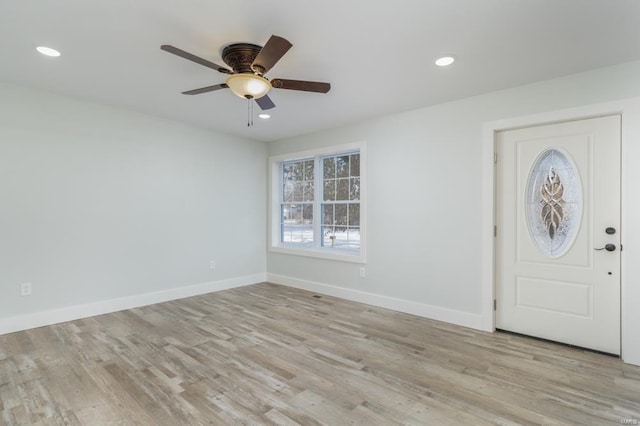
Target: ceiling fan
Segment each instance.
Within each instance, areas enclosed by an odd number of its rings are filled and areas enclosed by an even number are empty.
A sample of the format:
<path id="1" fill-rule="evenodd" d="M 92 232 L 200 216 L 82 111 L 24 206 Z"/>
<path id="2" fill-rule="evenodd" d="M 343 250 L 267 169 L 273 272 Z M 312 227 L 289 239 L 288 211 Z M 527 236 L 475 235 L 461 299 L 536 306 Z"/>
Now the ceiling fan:
<path id="1" fill-rule="evenodd" d="M 170 45 L 162 45 L 161 49 L 178 56 L 213 69 L 228 75 L 226 82 L 183 92 L 182 93 L 188 95 L 194 95 L 228 88 L 239 97 L 255 101 L 263 111 L 276 107 L 267 94 L 273 88 L 323 93 L 327 93 L 330 89 L 330 83 L 274 78 L 269 81 L 264 76 L 284 55 L 292 46 L 290 42 L 280 36 L 272 35 L 263 47 L 249 43 L 235 43 L 227 45 L 222 52 L 222 59 L 231 69 L 216 64 Z"/>

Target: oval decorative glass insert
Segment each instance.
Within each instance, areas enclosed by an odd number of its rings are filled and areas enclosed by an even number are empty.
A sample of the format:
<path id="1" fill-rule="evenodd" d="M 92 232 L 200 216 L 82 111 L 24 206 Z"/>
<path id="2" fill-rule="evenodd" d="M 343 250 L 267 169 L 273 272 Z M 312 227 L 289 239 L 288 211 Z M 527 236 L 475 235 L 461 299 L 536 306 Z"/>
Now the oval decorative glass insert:
<path id="1" fill-rule="evenodd" d="M 530 171 L 525 191 L 525 213 L 529 233 L 535 245 L 542 254 L 550 258 L 556 258 L 562 256 L 571 248 L 580 228 L 582 216 L 582 186 L 578 171 L 569 155 L 558 149 L 548 149 L 538 156 Z"/>

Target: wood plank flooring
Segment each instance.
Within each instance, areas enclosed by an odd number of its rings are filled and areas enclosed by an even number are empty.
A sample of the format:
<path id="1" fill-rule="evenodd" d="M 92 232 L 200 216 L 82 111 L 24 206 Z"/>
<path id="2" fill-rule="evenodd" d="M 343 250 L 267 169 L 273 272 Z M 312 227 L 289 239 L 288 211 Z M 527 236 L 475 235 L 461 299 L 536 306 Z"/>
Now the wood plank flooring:
<path id="1" fill-rule="evenodd" d="M 513 425 L 517 424 L 574 425 L 632 424 L 640 418 L 640 369 L 623 363 L 617 358 L 503 333 L 485 333 L 374 307 L 271 284 L 266 283 L 0 336 L 0 424 L 7 425 L 263 425 L 449 425 Z"/>

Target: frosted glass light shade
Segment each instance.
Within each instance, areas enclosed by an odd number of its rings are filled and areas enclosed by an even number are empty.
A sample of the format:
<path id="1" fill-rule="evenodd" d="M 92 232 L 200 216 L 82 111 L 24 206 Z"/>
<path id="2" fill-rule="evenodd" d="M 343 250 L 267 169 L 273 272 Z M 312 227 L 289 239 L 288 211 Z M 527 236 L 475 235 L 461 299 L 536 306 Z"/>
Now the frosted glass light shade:
<path id="1" fill-rule="evenodd" d="M 266 79 L 260 76 L 252 74 L 245 74 L 242 73 L 238 74 L 234 74 L 228 77 L 226 83 L 232 91 L 233 93 L 242 98 L 252 99 L 253 98 L 257 99 L 262 97 L 270 90 L 271 86 L 270 82 Z"/>

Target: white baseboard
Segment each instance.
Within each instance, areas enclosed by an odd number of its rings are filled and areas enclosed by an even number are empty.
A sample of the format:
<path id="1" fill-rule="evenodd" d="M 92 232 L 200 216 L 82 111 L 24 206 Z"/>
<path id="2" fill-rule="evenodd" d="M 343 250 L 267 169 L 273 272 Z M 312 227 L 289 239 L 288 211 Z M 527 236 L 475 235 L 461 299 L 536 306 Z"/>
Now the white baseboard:
<path id="1" fill-rule="evenodd" d="M 266 281 L 266 273 L 251 275 L 175 288 L 109 300 L 33 313 L 0 319 L 0 335 L 23 330 L 75 320 L 88 317 L 170 301 L 258 283 Z"/>
<path id="2" fill-rule="evenodd" d="M 435 320 L 480 330 L 482 330 L 482 315 L 440 307 L 392 297 L 315 282 L 295 278 L 281 275 L 268 273 L 266 278 L 269 282 L 340 298 L 406 313 Z"/>
<path id="3" fill-rule="evenodd" d="M 268 281 L 274 283 L 380 307 L 475 329 L 482 330 L 482 315 L 474 314 L 377 294 L 274 274 L 261 273 L 224 280 L 204 283 L 103 301 L 22 315 L 0 319 L 0 335 L 114 312 L 185 298 Z"/>

